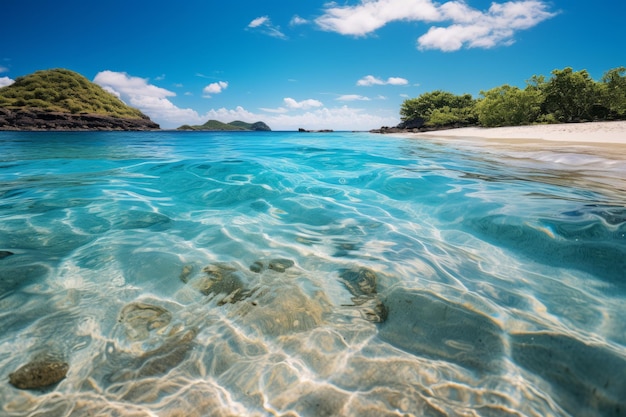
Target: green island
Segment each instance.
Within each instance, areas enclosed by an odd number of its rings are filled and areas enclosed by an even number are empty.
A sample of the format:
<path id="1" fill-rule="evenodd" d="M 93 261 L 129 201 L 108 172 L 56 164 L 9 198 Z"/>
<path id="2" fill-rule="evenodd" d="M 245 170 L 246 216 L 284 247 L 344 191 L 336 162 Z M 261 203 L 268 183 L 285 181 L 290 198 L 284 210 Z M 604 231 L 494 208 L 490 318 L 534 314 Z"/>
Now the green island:
<path id="1" fill-rule="evenodd" d="M 383 127 L 372 132 L 384 133 L 402 130 L 418 130 L 422 131 L 474 126 L 489 127 L 514 126 L 540 124 L 619 120 L 626 120 L 626 67 L 620 67 L 606 71 L 600 81 L 594 81 L 586 70 L 576 71 L 569 67 L 552 71 L 549 79 L 542 75 L 535 75 L 530 78 L 523 89 L 506 84 L 492 89 L 480 92 L 481 97 L 476 99 L 470 94 L 456 95 L 446 91 L 438 90 L 425 93 L 416 98 L 408 99 L 402 103 L 400 113 L 402 122 L 397 127 Z"/>
<path id="2" fill-rule="evenodd" d="M 212 119 L 201 125 L 185 125 L 181 126 L 176 130 L 193 131 L 271 131 L 270 127 L 262 121 L 260 121 L 253 123 L 249 123 L 241 121 L 234 121 L 229 123 L 225 123 Z"/>
<path id="3" fill-rule="evenodd" d="M 65 69 L 50 69 L 37 72 L 17 78 L 13 84 L 0 88 L 0 129 L 7 130 L 150 130 L 159 129 L 158 125 L 137 109 L 127 105 L 117 97 L 78 73 Z"/>

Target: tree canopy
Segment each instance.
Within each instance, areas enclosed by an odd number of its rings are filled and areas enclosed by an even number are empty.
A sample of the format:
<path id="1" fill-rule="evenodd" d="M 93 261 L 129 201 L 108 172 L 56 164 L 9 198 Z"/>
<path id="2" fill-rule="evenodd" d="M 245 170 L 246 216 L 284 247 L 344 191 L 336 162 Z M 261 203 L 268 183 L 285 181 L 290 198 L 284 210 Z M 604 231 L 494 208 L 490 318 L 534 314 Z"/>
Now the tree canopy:
<path id="1" fill-rule="evenodd" d="M 425 93 L 416 98 L 408 99 L 402 103 L 400 111 L 401 119 L 407 121 L 422 118 L 426 127 L 444 127 L 478 125 L 487 127 L 524 125 L 538 123 L 571 122 L 626 119 L 626 67 L 620 67 L 607 71 L 600 81 L 594 81 L 586 70 L 576 71 L 568 67 L 561 70 L 555 69 L 548 80 L 542 75 L 533 75 L 526 83 L 523 89 L 505 84 L 480 93 L 481 97 L 475 99 L 469 94 L 458 95 L 440 90 Z"/>

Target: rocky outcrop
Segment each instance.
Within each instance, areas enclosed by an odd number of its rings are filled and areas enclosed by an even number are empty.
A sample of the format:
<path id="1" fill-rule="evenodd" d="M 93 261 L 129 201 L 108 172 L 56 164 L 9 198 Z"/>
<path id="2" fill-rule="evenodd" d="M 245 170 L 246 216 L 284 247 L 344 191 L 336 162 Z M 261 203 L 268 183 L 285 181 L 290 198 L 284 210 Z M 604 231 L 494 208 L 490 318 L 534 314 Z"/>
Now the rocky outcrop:
<path id="1" fill-rule="evenodd" d="M 403 133 L 424 131 L 429 129 L 424 127 L 425 120 L 421 118 L 417 118 L 402 122 L 394 127 L 383 126 L 379 129 L 374 129 L 369 132 L 373 133 Z"/>
<path id="2" fill-rule="evenodd" d="M 156 130 L 161 129 L 159 125 L 151 121 L 148 117 L 140 118 L 125 118 L 96 114 L 77 114 L 61 112 L 51 112 L 43 110 L 31 108 L 12 110 L 5 108 L 0 108 L 0 130 L 27 131 L 93 131 L 139 131 Z"/>
<path id="3" fill-rule="evenodd" d="M 312 133 L 331 133 L 335 131 L 331 129 L 312 130 L 308 130 L 303 128 L 299 128 L 298 131 L 299 132 Z"/>

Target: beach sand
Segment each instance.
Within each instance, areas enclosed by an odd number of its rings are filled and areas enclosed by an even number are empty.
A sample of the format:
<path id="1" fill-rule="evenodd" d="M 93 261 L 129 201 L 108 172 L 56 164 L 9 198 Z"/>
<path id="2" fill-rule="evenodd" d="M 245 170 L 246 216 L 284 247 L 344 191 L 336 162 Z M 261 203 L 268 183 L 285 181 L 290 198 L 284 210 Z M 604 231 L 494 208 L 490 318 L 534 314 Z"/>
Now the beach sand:
<path id="1" fill-rule="evenodd" d="M 612 121 L 608 122 L 597 122 L 523 126 L 490 128 L 471 127 L 420 133 L 407 134 L 408 137 L 423 138 L 432 138 L 465 140 L 493 142 L 528 144 L 532 142 L 541 143 L 545 141 L 551 141 L 592 144 L 600 145 L 605 144 L 613 144 L 615 148 L 626 151 L 626 121 Z"/>

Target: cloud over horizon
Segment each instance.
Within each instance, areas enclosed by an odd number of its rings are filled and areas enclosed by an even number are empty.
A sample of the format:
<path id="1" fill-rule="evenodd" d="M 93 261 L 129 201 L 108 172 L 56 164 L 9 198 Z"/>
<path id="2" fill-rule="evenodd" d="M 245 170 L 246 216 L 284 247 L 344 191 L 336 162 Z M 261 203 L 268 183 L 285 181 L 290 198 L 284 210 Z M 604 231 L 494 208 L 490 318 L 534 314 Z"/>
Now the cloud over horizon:
<path id="1" fill-rule="evenodd" d="M 182 109 L 174 105 L 168 98 L 176 96 L 176 93 L 148 83 L 147 79 L 131 76 L 124 72 L 117 72 L 107 70 L 97 73 L 93 81 L 128 104 L 137 108 L 147 115 L 156 122 L 160 124 L 164 124 L 169 127 L 190 122 L 196 123 L 201 120 L 197 112 L 192 109 Z"/>
<path id="2" fill-rule="evenodd" d="M 284 106 L 277 109 L 261 109 L 262 113 L 251 112 L 243 107 L 211 109 L 202 114 L 190 108 L 179 108 L 168 98 L 175 97 L 175 93 L 149 83 L 148 79 L 132 76 L 124 72 L 100 71 L 93 81 L 128 104 L 139 109 L 164 128 L 175 128 L 185 124 L 201 124 L 212 118 L 227 123 L 236 120 L 242 120 L 252 122 L 263 121 L 275 130 L 296 130 L 300 127 L 311 129 L 328 128 L 338 130 L 370 129 L 385 125 L 398 124 L 398 118 L 394 116 L 382 116 L 346 106 L 335 108 L 326 108 L 320 100 L 308 99 L 298 101 L 289 97 L 283 98 Z M 213 89 L 226 88 L 218 83 Z"/>
<path id="3" fill-rule="evenodd" d="M 447 52 L 455 51 L 464 48 L 489 48 L 500 45 L 509 45 L 513 43 L 516 32 L 530 28 L 557 14 L 548 11 L 548 3 L 538 0 L 526 0 L 492 3 L 488 10 L 482 11 L 473 8 L 463 1 L 450 1 L 443 3 L 437 3 L 432 0 L 361 0 L 359 5 L 351 6 L 339 6 L 335 3 L 330 3 L 322 16 L 318 17 L 315 21 L 320 28 L 344 35 L 365 36 L 394 21 L 434 23 L 450 22 L 450 26 L 430 27 L 427 33 L 417 38 L 417 48 L 421 50 L 438 49 Z"/>
<path id="4" fill-rule="evenodd" d="M 293 109 L 301 109 L 305 110 L 318 107 L 322 107 L 323 103 L 317 100 L 313 99 L 309 99 L 303 100 L 299 102 L 292 98 L 286 97 L 288 98 L 284 98 L 284 102 L 287 107 Z"/>

